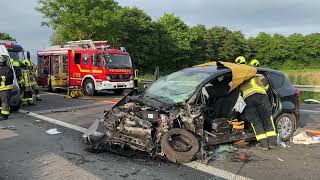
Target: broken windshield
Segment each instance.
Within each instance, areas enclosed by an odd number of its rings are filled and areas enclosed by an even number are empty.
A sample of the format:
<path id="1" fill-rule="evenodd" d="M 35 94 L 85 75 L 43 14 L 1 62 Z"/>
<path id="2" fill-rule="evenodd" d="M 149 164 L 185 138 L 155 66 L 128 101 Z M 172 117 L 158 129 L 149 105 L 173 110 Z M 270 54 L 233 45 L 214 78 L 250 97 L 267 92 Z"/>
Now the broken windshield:
<path id="1" fill-rule="evenodd" d="M 117 54 L 103 54 L 103 58 L 105 67 L 108 68 L 132 68 L 132 64 L 131 59 L 129 55 Z"/>
<path id="2" fill-rule="evenodd" d="M 201 68 L 188 68 L 190 69 L 185 69 L 171 74 L 167 76 L 162 77 L 150 86 L 147 90 L 145 96 L 153 99 L 159 100 L 159 101 L 171 104 L 175 103 L 179 103 L 187 100 L 194 92 L 199 84 L 212 75 L 214 73 L 206 71 Z"/>

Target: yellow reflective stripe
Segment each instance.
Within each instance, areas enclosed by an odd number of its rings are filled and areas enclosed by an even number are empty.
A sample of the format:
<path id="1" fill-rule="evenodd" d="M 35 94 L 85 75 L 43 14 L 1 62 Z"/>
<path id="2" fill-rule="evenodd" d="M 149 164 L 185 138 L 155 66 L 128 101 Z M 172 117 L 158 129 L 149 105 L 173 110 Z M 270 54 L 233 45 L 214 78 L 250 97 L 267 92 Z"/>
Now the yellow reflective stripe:
<path id="1" fill-rule="evenodd" d="M 256 135 L 256 133 L 253 123 L 251 123 L 251 125 L 255 135 Z"/>
<path id="2" fill-rule="evenodd" d="M 8 90 L 13 89 L 13 85 L 9 85 L 5 86 L 0 86 L 0 91 Z"/>
<path id="3" fill-rule="evenodd" d="M 257 142 L 258 140 L 259 142 L 259 140 L 267 138 L 267 136 L 264 132 L 263 134 L 256 135 Z"/>
<path id="4" fill-rule="evenodd" d="M 274 131 L 268 131 L 270 132 L 266 132 L 266 136 L 268 137 L 277 136 L 277 133 Z"/>
<path id="5" fill-rule="evenodd" d="M 274 121 L 272 115 L 270 118 L 272 125 L 274 131 L 276 131 Z"/>
<path id="6" fill-rule="evenodd" d="M 1 110 L 1 114 L 8 115 L 9 115 L 10 112 L 5 110 Z"/>

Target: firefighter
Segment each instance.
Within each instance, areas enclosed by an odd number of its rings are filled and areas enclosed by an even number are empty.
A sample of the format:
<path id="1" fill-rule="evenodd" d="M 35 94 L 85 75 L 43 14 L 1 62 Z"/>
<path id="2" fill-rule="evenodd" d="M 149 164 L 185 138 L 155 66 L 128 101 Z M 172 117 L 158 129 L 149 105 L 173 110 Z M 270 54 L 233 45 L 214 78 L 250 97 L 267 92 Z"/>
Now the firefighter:
<path id="1" fill-rule="evenodd" d="M 22 73 L 21 69 L 20 62 L 16 60 L 12 60 L 11 58 L 11 60 L 16 76 L 18 83 L 20 88 L 21 87 L 21 83 Z"/>
<path id="2" fill-rule="evenodd" d="M 36 101 L 42 101 L 42 99 L 40 97 L 39 89 L 37 83 L 37 79 L 36 70 L 37 68 L 35 64 L 33 64 L 30 60 L 31 68 L 32 68 L 31 75 L 31 80 L 32 88 L 34 92 L 36 99 Z"/>
<path id="3" fill-rule="evenodd" d="M 30 61 L 26 60 L 23 60 L 22 63 L 22 69 L 23 67 L 22 74 L 21 86 L 22 98 L 22 105 L 26 105 L 30 104 L 30 105 L 34 104 L 33 97 L 33 92 L 31 80 L 31 66 Z"/>
<path id="4" fill-rule="evenodd" d="M 236 64 L 246 64 L 246 59 L 242 56 L 240 56 L 236 58 L 235 61 Z"/>
<path id="5" fill-rule="evenodd" d="M 260 65 L 259 61 L 256 59 L 254 59 L 250 61 L 250 65 L 255 67 L 259 67 Z"/>
<path id="6" fill-rule="evenodd" d="M 8 119 L 10 112 L 9 106 L 8 101 L 9 103 L 9 95 L 10 91 L 13 87 L 13 81 L 14 77 L 13 70 L 8 66 L 6 61 L 5 60 L 1 55 L 0 57 L 0 80 L 1 78 L 0 84 L 1 82 L 0 89 L 0 93 L 1 107 L 1 111 L 0 120 L 4 120 Z"/>
<path id="7" fill-rule="evenodd" d="M 247 81 L 240 86 L 240 89 L 247 105 L 244 110 L 244 115 L 246 120 L 250 122 L 253 130 L 255 134 L 256 138 L 259 144 L 256 146 L 264 150 L 268 150 L 270 148 L 274 148 L 276 145 L 276 140 L 277 134 L 275 128 L 274 122 L 272 116 L 272 106 L 268 97 L 267 92 L 269 85 L 267 79 L 262 75 L 256 75 L 256 76 Z"/>

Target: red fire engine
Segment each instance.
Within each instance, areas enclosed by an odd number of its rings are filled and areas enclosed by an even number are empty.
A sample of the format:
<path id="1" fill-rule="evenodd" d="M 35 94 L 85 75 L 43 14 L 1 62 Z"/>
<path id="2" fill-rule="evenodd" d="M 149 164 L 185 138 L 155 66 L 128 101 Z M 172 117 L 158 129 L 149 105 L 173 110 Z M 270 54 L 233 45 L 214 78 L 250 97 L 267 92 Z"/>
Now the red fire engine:
<path id="1" fill-rule="evenodd" d="M 69 42 L 64 46 L 54 46 L 37 52 L 38 58 L 38 85 L 47 86 L 50 92 L 51 91 L 57 88 L 82 87 L 86 95 L 93 95 L 96 91 L 107 90 L 113 90 L 117 93 L 122 93 L 124 89 L 130 89 L 134 87 L 134 73 L 131 59 L 129 53 L 125 51 L 125 48 L 115 49 L 111 49 L 107 41 L 102 41 L 83 40 Z"/>

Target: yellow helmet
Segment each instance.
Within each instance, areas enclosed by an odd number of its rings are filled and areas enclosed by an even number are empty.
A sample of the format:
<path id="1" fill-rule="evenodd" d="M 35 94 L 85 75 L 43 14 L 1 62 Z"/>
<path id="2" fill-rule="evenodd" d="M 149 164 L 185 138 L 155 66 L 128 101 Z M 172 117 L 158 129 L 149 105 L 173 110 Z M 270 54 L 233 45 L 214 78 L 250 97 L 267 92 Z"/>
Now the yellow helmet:
<path id="1" fill-rule="evenodd" d="M 21 64 L 17 61 L 13 61 L 12 64 L 14 67 L 19 67 L 20 65 Z"/>
<path id="2" fill-rule="evenodd" d="M 235 62 L 238 64 L 246 64 L 246 59 L 242 56 L 240 56 L 236 58 Z"/>
<path id="3" fill-rule="evenodd" d="M 260 65 L 259 61 L 257 59 L 253 59 L 252 61 L 251 59 L 250 65 L 257 67 L 261 66 Z"/>

